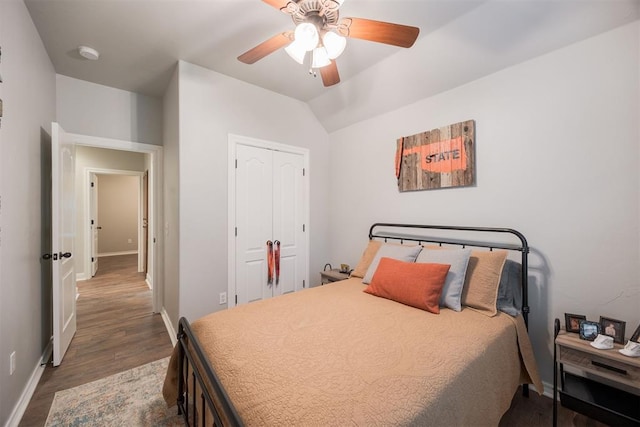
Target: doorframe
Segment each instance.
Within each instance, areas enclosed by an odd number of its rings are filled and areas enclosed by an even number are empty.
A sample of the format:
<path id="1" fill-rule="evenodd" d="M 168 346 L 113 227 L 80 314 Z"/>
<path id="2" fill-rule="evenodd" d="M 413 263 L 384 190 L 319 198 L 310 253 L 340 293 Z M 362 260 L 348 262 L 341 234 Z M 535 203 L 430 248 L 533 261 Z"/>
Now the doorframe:
<path id="1" fill-rule="evenodd" d="M 141 171 L 125 170 L 98 168 L 89 166 L 84 168 L 83 173 L 83 184 L 85 200 L 84 213 L 86 219 L 91 219 L 90 214 L 91 209 L 90 204 L 90 191 L 91 174 L 105 175 L 135 176 L 138 178 L 137 189 L 137 236 L 138 258 L 138 263 L 137 272 L 143 272 L 143 257 L 146 256 L 141 249 L 144 243 L 143 239 L 142 218 L 142 177 L 145 172 Z M 91 272 L 91 248 L 93 236 L 89 233 L 85 233 L 85 264 L 84 271 L 90 276 Z M 149 284 L 151 288 L 153 284 Z"/>
<path id="2" fill-rule="evenodd" d="M 236 146 L 242 145 L 302 155 L 305 173 L 304 188 L 304 203 L 305 207 L 304 220 L 306 231 L 304 235 L 306 251 L 305 258 L 305 281 L 310 287 L 309 276 L 310 246 L 309 239 L 311 226 L 310 221 L 310 208 L 309 179 L 310 175 L 309 160 L 309 149 L 266 140 L 243 136 L 229 133 L 228 138 L 228 202 L 228 265 L 227 308 L 236 307 L 235 296 L 235 290 L 236 239 L 235 232 L 236 200 L 235 196 L 236 180 L 235 174 L 236 166 Z"/>
<path id="3" fill-rule="evenodd" d="M 69 134 L 70 138 L 78 145 L 149 154 L 149 222 L 148 229 L 152 237 L 152 243 L 149 247 L 149 253 L 148 257 L 150 264 L 152 292 L 153 312 L 158 314 L 163 306 L 164 272 L 162 260 L 164 245 L 162 229 L 163 217 L 163 195 L 162 191 L 163 163 L 163 147 L 154 145 L 123 140 L 77 134 Z"/>

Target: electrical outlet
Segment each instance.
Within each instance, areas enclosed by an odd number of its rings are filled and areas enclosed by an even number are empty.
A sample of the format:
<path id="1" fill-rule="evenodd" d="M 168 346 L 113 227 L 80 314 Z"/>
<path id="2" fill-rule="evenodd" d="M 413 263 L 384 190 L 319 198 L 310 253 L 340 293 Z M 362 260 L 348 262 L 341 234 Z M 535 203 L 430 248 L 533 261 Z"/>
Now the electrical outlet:
<path id="1" fill-rule="evenodd" d="M 14 371 L 15 373 L 16 365 L 16 355 L 15 351 L 10 354 L 10 375 L 13 375 Z"/>
<path id="2" fill-rule="evenodd" d="M 227 293 L 225 292 L 221 292 L 219 295 L 219 304 L 222 305 L 227 303 Z"/>
<path id="3" fill-rule="evenodd" d="M 129 238 L 127 243 L 130 244 L 132 244 L 132 240 L 133 239 Z"/>

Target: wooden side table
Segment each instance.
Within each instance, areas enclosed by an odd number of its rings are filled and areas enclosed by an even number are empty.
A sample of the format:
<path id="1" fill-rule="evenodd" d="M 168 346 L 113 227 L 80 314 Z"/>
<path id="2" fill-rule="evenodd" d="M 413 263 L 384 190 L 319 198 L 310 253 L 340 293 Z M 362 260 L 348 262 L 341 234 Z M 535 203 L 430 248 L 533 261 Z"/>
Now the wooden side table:
<path id="1" fill-rule="evenodd" d="M 344 280 L 349 278 L 349 274 L 340 272 L 338 269 L 333 269 L 320 272 L 321 278 L 321 284 L 324 284 L 332 282 Z"/>
<path id="2" fill-rule="evenodd" d="M 601 350 L 591 346 L 589 341 L 581 340 L 577 333 L 570 333 L 560 330 L 560 321 L 556 318 L 554 327 L 555 337 L 554 362 L 554 427 L 557 422 L 557 395 L 559 391 L 561 404 L 568 408 L 610 425 L 623 425 L 640 426 L 640 358 L 633 358 L 622 355 L 618 350 L 624 346 L 615 343 L 613 349 Z M 565 367 L 570 367 L 571 372 L 566 372 Z M 558 387 L 558 368 L 560 383 Z"/>

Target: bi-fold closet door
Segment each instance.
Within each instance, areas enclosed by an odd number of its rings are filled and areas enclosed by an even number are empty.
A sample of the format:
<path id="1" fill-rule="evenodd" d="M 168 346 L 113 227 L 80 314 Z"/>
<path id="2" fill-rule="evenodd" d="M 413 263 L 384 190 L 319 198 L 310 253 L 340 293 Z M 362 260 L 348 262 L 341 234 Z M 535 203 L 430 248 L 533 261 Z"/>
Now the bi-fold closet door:
<path id="1" fill-rule="evenodd" d="M 306 286 L 305 279 L 307 252 L 305 235 L 306 229 L 304 222 L 306 205 L 304 159 L 303 155 L 247 145 L 237 144 L 236 149 L 236 177 L 235 181 L 236 221 L 236 269 L 235 274 L 237 305 L 299 290 Z M 274 251 L 269 251 L 268 242 L 272 242 L 274 249 L 279 242 L 279 275 L 271 268 L 268 258 Z"/>

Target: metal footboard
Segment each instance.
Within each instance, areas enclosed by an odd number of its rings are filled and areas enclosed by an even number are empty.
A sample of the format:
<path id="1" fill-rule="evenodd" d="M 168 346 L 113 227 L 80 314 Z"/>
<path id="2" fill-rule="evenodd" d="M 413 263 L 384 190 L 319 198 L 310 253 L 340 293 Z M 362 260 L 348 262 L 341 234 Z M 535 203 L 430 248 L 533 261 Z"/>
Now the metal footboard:
<path id="1" fill-rule="evenodd" d="M 243 424 L 221 383 L 208 360 L 202 351 L 202 347 L 190 327 L 188 320 L 184 317 L 179 320 L 178 341 L 179 348 L 178 377 L 178 413 L 183 415 L 187 426 L 242 426 Z M 207 418 L 210 413 L 212 419 Z"/>

